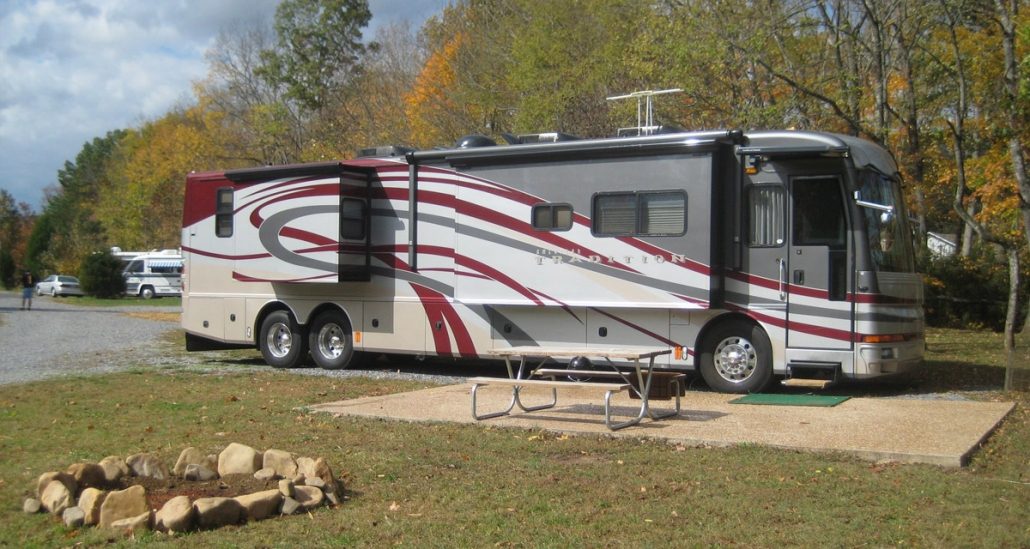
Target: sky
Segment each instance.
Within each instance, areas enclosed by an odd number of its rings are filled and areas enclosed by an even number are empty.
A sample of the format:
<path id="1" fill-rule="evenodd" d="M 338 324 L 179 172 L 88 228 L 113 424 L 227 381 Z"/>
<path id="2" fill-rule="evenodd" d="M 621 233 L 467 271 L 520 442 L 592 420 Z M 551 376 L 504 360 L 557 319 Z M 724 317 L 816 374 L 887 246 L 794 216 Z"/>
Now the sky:
<path id="1" fill-rule="evenodd" d="M 178 104 L 187 104 L 192 100 L 191 83 L 203 79 L 207 70 L 204 55 L 221 30 L 273 17 L 277 0 L 0 0 L 0 187 L 40 212 L 46 186 L 57 186 L 57 173 L 67 161 L 74 161 L 83 144 L 116 129 L 137 127 L 147 120 L 156 119 Z M 368 0 L 373 17 L 364 35 L 371 38 L 380 26 L 406 20 L 417 30 L 425 19 L 443 10 L 449 0 Z"/>

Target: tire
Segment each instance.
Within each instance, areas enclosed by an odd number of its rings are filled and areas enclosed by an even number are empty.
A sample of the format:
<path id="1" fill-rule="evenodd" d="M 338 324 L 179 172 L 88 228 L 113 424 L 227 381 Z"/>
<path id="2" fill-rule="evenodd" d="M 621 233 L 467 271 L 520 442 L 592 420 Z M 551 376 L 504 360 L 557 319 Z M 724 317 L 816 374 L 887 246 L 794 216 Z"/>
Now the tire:
<path id="1" fill-rule="evenodd" d="M 56 288 L 51 288 L 51 292 L 50 293 L 51 297 L 56 298 L 58 295 Z"/>
<path id="2" fill-rule="evenodd" d="M 593 370 L 594 366 L 587 357 L 578 356 L 569 361 L 567 368 L 569 370 Z M 570 381 L 577 382 L 587 382 L 592 380 L 591 377 L 579 375 L 568 375 L 567 377 Z"/>
<path id="3" fill-rule="evenodd" d="M 148 300 L 154 298 L 155 294 L 153 287 L 149 286 L 144 286 L 140 288 L 139 295 L 142 298 Z"/>
<path id="4" fill-rule="evenodd" d="M 700 369 L 702 376 L 710 388 L 716 391 L 727 393 L 753 393 L 763 391 L 773 380 L 772 351 L 768 336 L 759 326 L 749 322 L 738 320 L 730 320 L 716 326 L 705 336 L 700 357 Z"/>
<path id="5" fill-rule="evenodd" d="M 41 288 L 37 287 L 35 292 L 37 296 L 42 296 L 43 294 L 43 292 Z"/>
<path id="6" fill-rule="evenodd" d="M 293 368 L 300 365 L 306 354 L 306 343 L 304 335 L 300 327 L 288 312 L 280 310 L 271 313 L 262 321 L 258 345 L 266 363 L 275 368 Z"/>
<path id="7" fill-rule="evenodd" d="M 308 342 L 312 358 L 316 365 L 322 368 L 332 370 L 349 368 L 354 362 L 355 354 L 351 327 L 345 315 L 337 310 L 328 310 L 319 314 L 310 325 Z"/>

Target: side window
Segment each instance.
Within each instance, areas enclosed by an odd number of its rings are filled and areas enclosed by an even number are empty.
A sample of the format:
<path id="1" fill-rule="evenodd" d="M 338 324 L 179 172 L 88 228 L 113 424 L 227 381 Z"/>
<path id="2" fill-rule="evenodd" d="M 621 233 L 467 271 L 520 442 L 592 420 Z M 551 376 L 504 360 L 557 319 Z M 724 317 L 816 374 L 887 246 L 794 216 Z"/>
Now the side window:
<path id="1" fill-rule="evenodd" d="M 542 203 L 533 206 L 531 215 L 533 228 L 537 230 L 556 231 L 566 231 L 572 229 L 573 211 L 571 204 L 554 204 Z"/>
<path id="2" fill-rule="evenodd" d="M 639 210 L 638 234 L 649 235 L 681 235 L 685 233 L 686 227 L 686 195 L 682 192 L 654 192 L 637 194 Z"/>
<path id="3" fill-rule="evenodd" d="M 600 236 L 680 236 L 686 233 L 686 193 L 681 191 L 650 191 L 646 192 L 623 192 L 598 194 L 593 197 L 593 234 Z"/>
<path id="4" fill-rule="evenodd" d="M 631 235 L 635 233 L 636 221 L 636 197 L 634 193 L 618 193 L 614 194 L 595 195 L 593 213 L 593 230 L 595 234 L 605 236 L 614 236 Z"/>
<path id="5" fill-rule="evenodd" d="M 784 187 L 777 185 L 755 185 L 748 187 L 747 196 L 748 230 L 748 247 L 779 247 L 785 243 L 785 231 L 786 227 L 785 218 L 786 211 Z"/>
<path id="6" fill-rule="evenodd" d="M 216 237 L 231 237 L 233 234 L 233 220 L 234 200 L 232 188 L 223 188 L 217 190 L 216 197 Z"/>
<path id="7" fill-rule="evenodd" d="M 843 198 L 838 177 L 819 177 L 817 178 L 797 178 L 792 181 L 792 192 L 794 212 L 793 220 L 793 244 L 803 246 L 827 246 L 833 249 L 844 249 L 846 245 L 846 233 L 847 227 L 843 203 Z"/>
<path id="8" fill-rule="evenodd" d="M 363 200 L 351 198 L 343 198 L 341 201 L 340 214 L 340 235 L 341 239 L 350 240 L 363 240 L 365 237 L 365 203 Z"/>

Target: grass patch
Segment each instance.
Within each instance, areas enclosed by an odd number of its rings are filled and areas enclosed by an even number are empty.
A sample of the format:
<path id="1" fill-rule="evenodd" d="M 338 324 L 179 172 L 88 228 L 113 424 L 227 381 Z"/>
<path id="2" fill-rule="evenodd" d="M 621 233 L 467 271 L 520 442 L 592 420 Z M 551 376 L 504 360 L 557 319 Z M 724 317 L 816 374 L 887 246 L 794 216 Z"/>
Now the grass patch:
<path id="1" fill-rule="evenodd" d="M 585 436 L 570 437 L 477 425 L 415 424 L 304 413 L 296 407 L 334 400 L 418 389 L 425 384 L 360 378 L 337 380 L 275 372 L 217 373 L 144 368 L 136 372 L 0 387 L 0 546 L 58 546 L 103 544 L 109 534 L 88 529 L 70 530 L 48 516 L 22 514 L 19 505 L 39 474 L 74 462 L 143 451 L 157 452 L 171 465 L 183 446 L 192 445 L 213 453 L 234 440 L 261 449 L 273 447 L 325 457 L 347 484 L 350 499 L 339 508 L 170 539 L 156 534 L 145 535 L 131 543 L 215 546 L 388 546 L 656 546 L 679 545 L 811 546 L 896 545 L 939 546 L 1026 546 L 1030 541 L 1026 511 L 1030 506 L 1030 420 L 1025 393 L 976 392 L 983 398 L 1016 399 L 1018 408 L 963 471 L 920 465 L 873 464 L 841 456 L 805 454 L 747 445 L 726 449 L 677 447 L 658 442 Z M 953 391 L 974 389 L 982 382 L 963 383 L 962 370 L 983 369 L 979 377 L 994 381 L 1000 368 L 992 359 L 967 359 L 955 350 L 931 345 L 927 366 L 915 382 Z M 975 357 L 991 344 L 990 336 L 970 334 L 966 341 Z"/>

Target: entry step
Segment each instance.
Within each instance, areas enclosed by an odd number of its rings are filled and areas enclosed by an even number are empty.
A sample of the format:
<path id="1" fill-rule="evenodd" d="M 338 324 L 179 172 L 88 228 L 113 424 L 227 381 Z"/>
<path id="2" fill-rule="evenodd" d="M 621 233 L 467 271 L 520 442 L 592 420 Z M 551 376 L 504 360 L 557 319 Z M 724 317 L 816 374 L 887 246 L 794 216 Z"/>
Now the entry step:
<path id="1" fill-rule="evenodd" d="M 824 389 L 830 386 L 834 382 L 830 380 L 810 379 L 796 378 L 782 380 L 782 386 L 801 388 L 818 389 Z"/>

